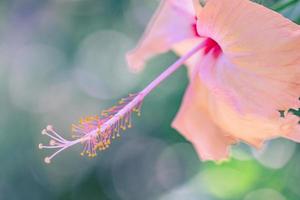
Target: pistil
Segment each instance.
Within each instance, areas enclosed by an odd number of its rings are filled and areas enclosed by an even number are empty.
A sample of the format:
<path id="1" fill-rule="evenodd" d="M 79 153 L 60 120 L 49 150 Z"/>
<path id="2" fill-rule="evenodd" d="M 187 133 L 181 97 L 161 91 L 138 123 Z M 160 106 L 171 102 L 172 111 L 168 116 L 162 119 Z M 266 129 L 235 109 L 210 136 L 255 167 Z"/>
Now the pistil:
<path id="1" fill-rule="evenodd" d="M 121 100 L 118 105 L 101 112 L 102 117 L 96 116 L 88 117 L 80 121 L 79 125 L 72 125 L 72 130 L 75 134 L 75 140 L 68 140 L 59 135 L 50 124 L 42 132 L 42 134 L 46 135 L 51 138 L 49 145 L 38 144 L 40 149 L 59 149 L 50 156 L 45 158 L 45 163 L 50 163 L 53 158 L 62 151 L 76 144 L 81 143 L 85 144 L 81 155 L 87 154 L 90 158 L 96 156 L 96 150 L 104 150 L 110 145 L 110 141 L 115 138 L 115 134 L 118 138 L 120 129 L 124 131 L 126 128 L 130 128 L 132 126 L 131 121 L 132 117 L 131 115 L 135 112 L 139 117 L 143 99 L 166 79 L 181 67 L 184 63 L 188 59 L 200 50 L 206 46 L 207 42 L 206 40 L 197 45 L 186 54 L 181 57 L 174 63 L 170 66 L 139 93 L 135 94 Z"/>

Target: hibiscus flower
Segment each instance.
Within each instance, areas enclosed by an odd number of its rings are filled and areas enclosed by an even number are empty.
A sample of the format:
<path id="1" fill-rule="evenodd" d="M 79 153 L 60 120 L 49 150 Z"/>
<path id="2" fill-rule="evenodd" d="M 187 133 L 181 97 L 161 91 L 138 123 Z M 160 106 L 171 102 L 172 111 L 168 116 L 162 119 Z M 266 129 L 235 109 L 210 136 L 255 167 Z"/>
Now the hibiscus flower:
<path id="1" fill-rule="evenodd" d="M 283 137 L 300 142 L 300 127 L 296 116 L 291 115 L 281 118 L 279 111 L 294 107 L 299 108 L 300 84 L 300 27 L 277 13 L 249 0 L 208 0 L 203 8 L 197 1 L 187 0 L 164 0 L 148 26 L 144 35 L 136 48 L 127 55 L 129 65 L 132 70 L 137 71 L 141 70 L 147 60 L 157 54 L 172 50 L 180 56 L 185 54 L 198 44 L 204 41 L 205 46 L 185 62 L 188 68 L 190 82 L 183 99 L 182 105 L 172 125 L 176 129 L 193 144 L 200 157 L 204 160 L 221 160 L 227 158 L 231 144 L 241 141 L 245 142 L 257 148 L 261 147 L 264 141 L 276 137 Z"/>

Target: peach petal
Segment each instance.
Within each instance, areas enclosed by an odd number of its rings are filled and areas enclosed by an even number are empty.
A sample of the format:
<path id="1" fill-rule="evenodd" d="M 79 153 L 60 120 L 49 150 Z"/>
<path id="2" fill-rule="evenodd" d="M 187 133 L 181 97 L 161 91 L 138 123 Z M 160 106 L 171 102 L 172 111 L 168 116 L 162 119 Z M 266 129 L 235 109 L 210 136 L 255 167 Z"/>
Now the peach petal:
<path id="1" fill-rule="evenodd" d="M 193 28 L 193 24 L 196 23 L 195 15 L 193 6 L 193 2 L 190 0 L 163 0 L 161 4 L 148 26 L 142 38 L 138 44 L 136 48 L 131 51 L 126 55 L 129 66 L 132 71 L 140 71 L 143 67 L 146 61 L 155 55 L 166 52 L 171 49 L 171 48 L 175 43 L 180 42 L 186 39 L 195 38 L 195 31 Z"/>
<path id="2" fill-rule="evenodd" d="M 210 119 L 224 132 L 228 133 L 232 137 L 245 142 L 257 148 L 260 148 L 265 140 L 267 140 L 278 137 L 284 137 L 299 141 L 300 137 L 299 126 L 295 117 L 281 118 L 279 112 L 273 104 L 276 100 L 276 96 L 273 96 L 277 86 L 268 90 L 264 86 L 264 84 L 270 84 L 268 79 L 258 79 L 255 74 L 247 73 L 235 66 L 227 59 L 225 55 L 222 55 L 216 59 L 212 53 L 207 53 L 198 64 L 199 76 L 202 82 L 202 88 L 207 89 L 207 96 L 208 100 L 206 105 L 204 105 L 211 117 Z M 266 113 L 265 107 L 269 107 L 269 103 L 274 106 L 273 114 Z M 256 100 L 256 98 L 260 99 L 265 98 L 262 102 Z M 199 90 L 194 90 L 193 93 L 199 93 Z M 251 95 L 253 95 L 254 102 L 252 99 Z M 256 87 L 258 83 L 260 87 Z M 268 98 L 273 100 L 271 102 Z"/>
<path id="3" fill-rule="evenodd" d="M 212 121 L 209 113 L 207 109 L 207 105 L 209 100 L 207 95 L 207 90 L 202 86 L 198 77 L 196 77 L 190 84 L 184 96 L 183 102 L 179 111 L 175 119 L 171 125 L 180 132 L 188 140 L 193 144 L 198 154 L 202 160 L 223 160 L 227 158 L 229 153 L 229 145 L 237 141 L 236 139 L 225 133 Z"/>
<path id="4" fill-rule="evenodd" d="M 247 0 L 210 0 L 202 10 L 199 15 L 198 27 L 198 34 L 213 38 L 221 47 L 226 58 L 226 63 L 223 64 L 216 70 L 214 78 L 224 84 L 240 97 L 239 102 L 247 108 L 246 111 L 265 113 L 269 116 L 274 116 L 278 110 L 285 110 L 292 107 L 300 107 L 298 99 L 300 92 L 300 26 L 283 17 L 279 14 L 260 5 Z"/>

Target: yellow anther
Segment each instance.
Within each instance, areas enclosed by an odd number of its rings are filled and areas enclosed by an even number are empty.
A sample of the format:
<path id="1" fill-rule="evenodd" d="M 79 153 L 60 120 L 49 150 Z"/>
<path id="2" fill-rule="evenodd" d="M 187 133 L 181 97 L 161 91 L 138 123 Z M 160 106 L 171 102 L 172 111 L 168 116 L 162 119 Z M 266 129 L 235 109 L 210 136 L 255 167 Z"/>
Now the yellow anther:
<path id="1" fill-rule="evenodd" d="M 100 142 L 96 145 L 100 148 L 103 146 L 103 142 Z"/>

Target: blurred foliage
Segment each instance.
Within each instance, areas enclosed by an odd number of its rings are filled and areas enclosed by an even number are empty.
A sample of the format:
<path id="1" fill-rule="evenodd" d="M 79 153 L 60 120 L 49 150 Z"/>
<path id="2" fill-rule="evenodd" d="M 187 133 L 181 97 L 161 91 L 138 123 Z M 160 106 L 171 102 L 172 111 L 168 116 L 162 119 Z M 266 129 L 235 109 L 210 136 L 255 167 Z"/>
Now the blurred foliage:
<path id="1" fill-rule="evenodd" d="M 0 3 L 0 103 L 1 107 L 0 118 L 0 160 L 0 200 L 38 199 L 56 199 L 67 200 L 86 199 L 90 200 L 147 199 L 209 199 L 214 200 L 229 199 L 236 200 L 240 199 L 251 200 L 255 199 L 294 200 L 299 199 L 300 168 L 299 145 L 280 139 L 272 141 L 259 153 L 243 144 L 234 147 L 232 151 L 233 157 L 230 161 L 220 164 L 209 162 L 201 162 L 190 144 L 170 126 L 180 104 L 187 82 L 186 70 L 182 68 L 159 87 L 145 100 L 141 119 L 134 118 L 134 127 L 125 133 L 120 140 L 116 140 L 108 150 L 99 154 L 94 160 L 79 156 L 81 146 L 64 152 L 50 165 L 44 164 L 43 158 L 47 152 L 38 150 L 37 144 L 45 139 L 39 133 L 48 123 L 56 125 L 57 129 L 68 138 L 70 130 L 69 125 L 75 122 L 82 116 L 97 114 L 102 109 L 113 104 L 121 97 L 126 96 L 128 92 L 138 91 L 177 58 L 172 52 L 152 59 L 143 73 L 138 75 L 131 74 L 127 71 L 124 56 L 125 52 L 134 46 L 158 4 L 159 1 L 135 0 L 3 0 Z M 285 16 L 300 24 L 300 2 L 292 0 L 260 0 L 256 1 L 279 11 Z"/>

